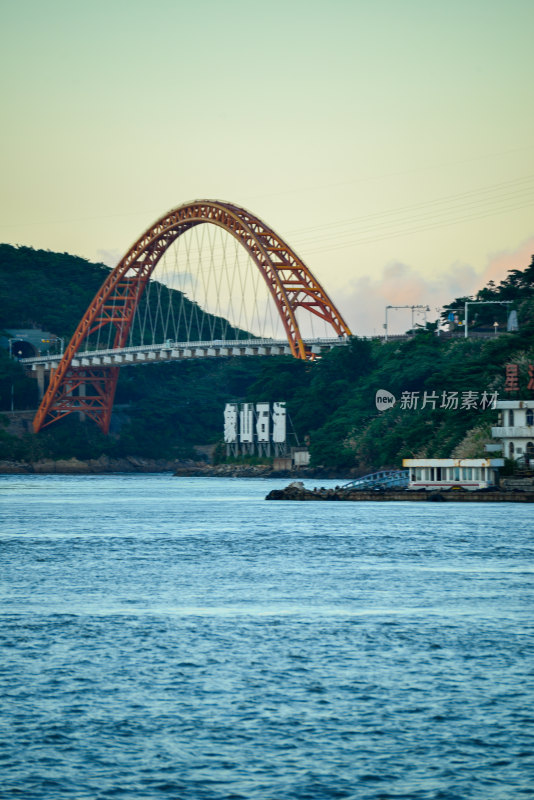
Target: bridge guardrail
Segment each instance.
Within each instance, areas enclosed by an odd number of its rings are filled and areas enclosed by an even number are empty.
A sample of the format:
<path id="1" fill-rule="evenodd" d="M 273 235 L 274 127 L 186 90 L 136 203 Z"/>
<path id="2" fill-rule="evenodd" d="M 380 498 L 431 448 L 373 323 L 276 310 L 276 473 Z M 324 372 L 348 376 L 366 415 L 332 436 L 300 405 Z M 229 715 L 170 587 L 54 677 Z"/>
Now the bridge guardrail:
<path id="1" fill-rule="evenodd" d="M 150 352 L 180 350 L 242 348 L 283 348 L 289 352 L 287 339 L 282 340 L 262 339 L 254 339 L 248 340 L 241 339 L 237 340 L 207 340 L 191 342 L 180 342 L 168 340 L 162 343 L 132 346 L 120 348 L 108 348 L 100 350 L 90 350 L 79 352 L 75 355 L 76 360 L 87 358 L 93 358 Z M 48 364 L 61 361 L 62 354 L 36 356 L 19 360 L 20 363 L 30 366 L 40 364 Z M 318 338 L 304 341 L 308 347 L 335 347 L 345 344 L 347 340 L 338 338 L 334 339 Z"/>
<path id="2" fill-rule="evenodd" d="M 408 486 L 409 478 L 409 470 L 383 470 L 363 476 L 342 486 L 341 490 L 347 491 L 386 488 L 400 488 Z"/>

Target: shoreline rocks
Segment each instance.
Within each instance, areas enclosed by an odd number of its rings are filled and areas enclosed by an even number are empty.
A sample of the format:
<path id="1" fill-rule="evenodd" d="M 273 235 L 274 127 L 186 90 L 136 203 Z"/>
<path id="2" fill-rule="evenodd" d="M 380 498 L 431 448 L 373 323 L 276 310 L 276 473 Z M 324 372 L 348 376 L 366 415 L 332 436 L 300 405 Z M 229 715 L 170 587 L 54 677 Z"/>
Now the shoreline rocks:
<path id="1" fill-rule="evenodd" d="M 151 473 L 172 472 L 173 476 L 180 477 L 290 478 L 299 477 L 324 479 L 337 478 L 344 482 L 348 479 L 346 475 L 334 475 L 331 471 L 319 468 L 315 469 L 308 468 L 290 471 L 275 471 L 268 465 L 226 464 L 215 465 L 189 460 L 162 460 L 131 456 L 123 458 L 111 458 L 106 455 L 99 458 L 84 460 L 76 458 L 64 459 L 44 459 L 34 462 L 7 460 L 0 460 L 0 474 L 63 474 L 67 475 L 78 474 Z"/>
<path id="2" fill-rule="evenodd" d="M 173 474 L 178 477 L 225 477 L 248 478 L 301 478 L 338 479 L 346 483 L 350 478 L 345 474 L 335 473 L 330 470 L 321 467 L 313 468 L 295 468 L 291 470 L 275 470 L 269 465 L 225 464 L 212 465 L 205 464 L 192 466 L 179 466 Z"/>
<path id="3" fill-rule="evenodd" d="M 534 502 L 534 491 L 508 490 L 490 490 L 486 489 L 470 491 L 464 490 L 453 490 L 435 491 L 402 489 L 392 490 L 344 490 L 340 487 L 329 489 L 322 488 L 306 489 L 301 481 L 295 481 L 282 490 L 273 490 L 266 496 L 265 500 L 306 501 L 341 501 L 358 502 L 367 501 L 382 502 L 386 501 L 423 502 L 516 502 L 529 503 Z"/>
<path id="4" fill-rule="evenodd" d="M 44 459 L 34 462 L 12 461 L 0 461 L 0 474 L 101 474 L 124 473 L 145 473 L 174 471 L 178 462 L 174 461 L 156 460 L 134 457 L 115 459 L 104 456 L 97 459 L 81 460 L 76 458 L 64 459 Z"/>

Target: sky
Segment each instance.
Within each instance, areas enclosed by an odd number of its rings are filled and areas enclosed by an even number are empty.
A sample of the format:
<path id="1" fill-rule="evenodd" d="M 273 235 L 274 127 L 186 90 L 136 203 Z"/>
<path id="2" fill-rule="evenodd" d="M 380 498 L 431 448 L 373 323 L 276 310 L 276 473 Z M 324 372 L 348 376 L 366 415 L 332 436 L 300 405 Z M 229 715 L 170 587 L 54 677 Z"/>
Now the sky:
<path id="1" fill-rule="evenodd" d="M 0 241 L 73 254 L 114 265 L 146 228 L 169 209 L 198 198 L 228 200 L 257 214 L 293 247 L 327 290 L 357 335 L 382 333 L 385 305 L 429 305 L 433 318 L 444 303 L 504 277 L 509 269 L 527 267 L 534 249 L 534 121 L 532 49 L 533 0 L 293 0 L 262 2 L 238 0 L 149 0 L 0 0 L 2 124 L 0 128 Z M 390 312 L 390 333 L 407 327 L 409 311 Z"/>

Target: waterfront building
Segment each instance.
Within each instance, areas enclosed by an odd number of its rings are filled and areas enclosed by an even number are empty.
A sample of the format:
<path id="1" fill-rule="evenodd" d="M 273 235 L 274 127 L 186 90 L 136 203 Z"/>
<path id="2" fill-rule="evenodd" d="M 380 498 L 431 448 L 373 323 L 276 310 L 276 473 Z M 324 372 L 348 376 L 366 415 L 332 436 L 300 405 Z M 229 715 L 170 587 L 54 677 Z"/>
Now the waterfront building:
<path id="1" fill-rule="evenodd" d="M 462 488 L 472 490 L 498 485 L 498 468 L 504 466 L 504 460 L 500 458 L 468 458 L 460 459 L 448 458 L 442 459 L 422 458 L 420 459 L 403 459 L 403 467 L 408 469 L 409 473 L 408 489 L 439 489 Z"/>
<path id="2" fill-rule="evenodd" d="M 503 456 L 517 461 L 534 463 L 534 400 L 506 400 L 497 402 L 495 407 L 499 412 L 498 426 L 492 427 L 491 432 L 493 438 L 499 440 L 502 445 Z"/>

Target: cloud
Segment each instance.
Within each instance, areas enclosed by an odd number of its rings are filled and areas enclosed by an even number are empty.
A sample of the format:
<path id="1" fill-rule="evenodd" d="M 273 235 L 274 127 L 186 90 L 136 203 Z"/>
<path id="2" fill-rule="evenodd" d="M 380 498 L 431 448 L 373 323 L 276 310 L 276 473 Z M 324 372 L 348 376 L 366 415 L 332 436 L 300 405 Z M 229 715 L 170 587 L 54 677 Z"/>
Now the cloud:
<path id="1" fill-rule="evenodd" d="M 481 276 L 484 287 L 491 279 L 497 283 L 507 276 L 508 271 L 515 269 L 523 270 L 531 263 L 531 259 L 534 253 L 534 236 L 527 238 L 517 249 L 510 251 L 502 251 L 492 255 L 489 259 L 488 264 Z"/>
<path id="2" fill-rule="evenodd" d="M 97 252 L 97 257 L 101 263 L 113 268 L 118 264 L 121 259 L 123 254 L 116 250 L 98 249 Z"/>
<path id="3" fill-rule="evenodd" d="M 526 268 L 530 264 L 531 256 L 534 251 L 534 236 L 526 240 L 516 250 L 504 251 L 489 256 L 488 261 L 482 272 L 477 272 L 471 265 L 458 263 L 452 265 L 446 272 L 429 276 L 402 262 L 391 262 L 384 266 L 382 273 L 378 278 L 364 277 L 354 279 L 346 285 L 341 293 L 343 299 L 339 303 L 340 310 L 354 333 L 358 335 L 384 335 L 385 306 L 428 306 L 427 321 L 433 321 L 439 317 L 442 307 L 458 297 L 473 295 L 491 280 L 498 283 L 506 277 L 509 270 Z M 411 326 L 412 311 L 408 308 L 388 311 L 388 330 L 390 334 L 402 333 Z M 422 312 L 414 311 L 414 321 L 419 324 L 425 320 Z"/>

